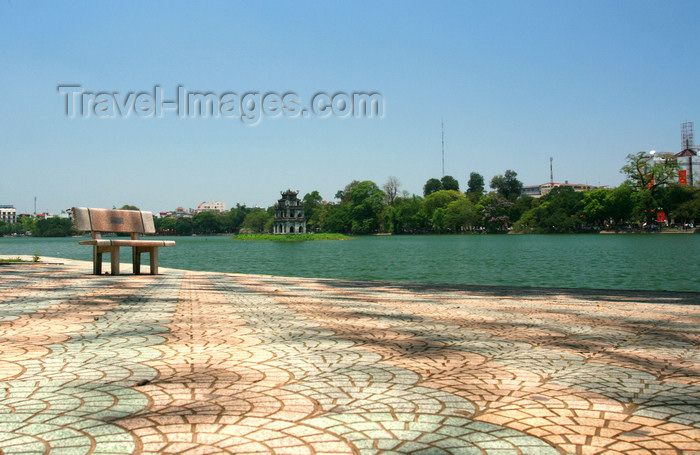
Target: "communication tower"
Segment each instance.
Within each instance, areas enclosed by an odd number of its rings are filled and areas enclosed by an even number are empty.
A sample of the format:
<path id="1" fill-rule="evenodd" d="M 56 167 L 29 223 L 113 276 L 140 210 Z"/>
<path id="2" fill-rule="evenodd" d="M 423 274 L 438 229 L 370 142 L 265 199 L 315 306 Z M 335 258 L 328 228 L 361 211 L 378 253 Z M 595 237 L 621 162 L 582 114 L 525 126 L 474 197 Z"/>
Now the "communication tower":
<path id="1" fill-rule="evenodd" d="M 444 166 L 444 121 L 441 121 L 442 135 L 442 177 L 446 176 L 445 175 Z"/>
<path id="2" fill-rule="evenodd" d="M 553 188 L 553 182 L 554 184 L 553 177 L 553 157 L 550 157 L 550 183 L 552 186 Z"/>

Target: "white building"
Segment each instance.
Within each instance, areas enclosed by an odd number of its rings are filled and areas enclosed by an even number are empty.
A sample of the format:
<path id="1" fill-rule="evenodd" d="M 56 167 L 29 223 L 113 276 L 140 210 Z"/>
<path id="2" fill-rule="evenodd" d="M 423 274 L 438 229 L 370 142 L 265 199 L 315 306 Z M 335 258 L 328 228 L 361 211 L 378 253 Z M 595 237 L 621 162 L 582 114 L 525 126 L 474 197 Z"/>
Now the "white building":
<path id="1" fill-rule="evenodd" d="M 700 186 L 700 158 L 695 150 L 689 148 L 675 155 L 676 160 L 679 165 L 679 171 L 678 180 L 681 185 Z"/>
<path id="2" fill-rule="evenodd" d="M 197 208 L 196 212 L 214 211 L 223 212 L 226 210 L 226 206 L 225 202 L 216 201 L 214 202 L 202 202 Z"/>
<path id="3" fill-rule="evenodd" d="M 689 148 L 676 154 L 650 151 L 653 163 L 661 163 L 667 159 L 675 159 L 679 166 L 679 169 L 675 178 L 672 183 L 677 183 L 683 186 L 700 186 L 700 160 L 695 149 Z"/>
<path id="4" fill-rule="evenodd" d="M 0 220 L 6 223 L 15 224 L 17 219 L 17 213 L 15 207 L 12 205 L 0 205 Z"/>
<path id="5" fill-rule="evenodd" d="M 538 198 L 547 194 L 553 189 L 557 187 L 571 187 L 577 192 L 588 191 L 599 188 L 599 187 L 593 185 L 577 183 L 578 184 L 572 184 L 567 181 L 563 183 L 550 183 L 550 182 L 538 185 L 534 185 L 524 186 L 521 192 L 521 196 L 530 196 L 536 198 Z"/>

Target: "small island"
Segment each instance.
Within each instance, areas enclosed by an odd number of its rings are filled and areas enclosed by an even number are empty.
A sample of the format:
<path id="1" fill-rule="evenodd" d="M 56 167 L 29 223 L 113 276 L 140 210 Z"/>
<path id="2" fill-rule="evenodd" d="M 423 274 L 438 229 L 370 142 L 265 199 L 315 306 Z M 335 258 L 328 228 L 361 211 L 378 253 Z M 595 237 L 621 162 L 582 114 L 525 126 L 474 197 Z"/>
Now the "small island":
<path id="1" fill-rule="evenodd" d="M 310 241 L 342 240 L 349 240 L 353 238 L 344 234 L 330 233 L 324 233 L 310 234 L 305 234 L 254 234 L 240 234 L 232 238 L 232 240 L 247 241 L 268 241 L 287 242 Z"/>
<path id="2" fill-rule="evenodd" d="M 233 240 L 246 241 L 265 241 L 288 242 L 311 241 L 340 240 L 347 240 L 352 238 L 349 236 L 337 233 L 309 233 L 307 229 L 304 205 L 298 198 L 299 191 L 293 191 L 289 189 L 280 193 L 282 197 L 275 206 L 275 215 L 273 225 L 273 234 L 257 233 L 248 233 L 242 232 L 233 238 Z"/>

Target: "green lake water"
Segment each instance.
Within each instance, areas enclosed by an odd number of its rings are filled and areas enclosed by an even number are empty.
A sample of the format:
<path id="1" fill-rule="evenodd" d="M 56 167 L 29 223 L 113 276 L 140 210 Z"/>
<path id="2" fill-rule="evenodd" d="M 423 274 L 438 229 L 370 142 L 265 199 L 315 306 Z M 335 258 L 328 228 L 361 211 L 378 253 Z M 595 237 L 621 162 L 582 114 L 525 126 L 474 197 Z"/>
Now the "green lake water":
<path id="1" fill-rule="evenodd" d="M 691 291 L 700 291 L 700 235 L 686 234 L 626 234 L 622 235 L 478 235 L 446 236 L 367 236 L 344 241 L 290 242 L 237 242 L 226 236 L 172 237 L 177 243 L 176 248 L 160 248 L 160 266 L 208 271 L 311 277 L 526 286 Z M 77 238 L 0 238 L 0 254 L 33 254 L 38 251 L 41 256 L 91 260 L 92 247 L 78 245 Z M 122 262 L 130 261 L 128 250 L 122 249 Z"/>

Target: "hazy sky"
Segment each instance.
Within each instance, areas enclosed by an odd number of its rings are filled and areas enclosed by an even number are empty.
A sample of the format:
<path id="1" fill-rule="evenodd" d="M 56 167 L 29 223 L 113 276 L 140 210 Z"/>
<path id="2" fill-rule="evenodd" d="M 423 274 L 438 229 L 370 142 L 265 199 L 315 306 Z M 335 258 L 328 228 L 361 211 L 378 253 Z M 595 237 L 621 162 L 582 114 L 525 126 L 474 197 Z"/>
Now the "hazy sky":
<path id="1" fill-rule="evenodd" d="M 107 207 L 131 204 L 153 211 L 195 207 L 204 200 L 267 206 L 275 202 L 281 190 L 319 191 L 328 201 L 351 180 L 372 180 L 381 186 L 389 176 L 397 176 L 404 190 L 421 195 L 426 179 L 441 176 L 441 120 L 445 131 L 445 173 L 458 179 L 464 190 L 470 171 L 480 172 L 487 180 L 511 168 L 526 185 L 549 182 L 549 156 L 554 158 L 554 180 L 616 186 L 624 179 L 619 171 L 627 154 L 643 150 L 680 152 L 680 123 L 700 120 L 700 35 L 697 24 L 700 2 L 657 1 L 367 2 L 71 2 L 0 0 L 0 150 L 3 166 L 0 181 L 0 204 L 14 204 L 20 212 L 32 212 L 36 195 L 38 210 L 56 213 L 73 205 Z M 234 117 L 179 116 L 170 110 L 157 117 L 144 101 L 145 111 L 103 118 L 95 114 L 66 116 L 67 99 L 58 86 L 80 86 L 84 92 L 103 93 L 100 106 L 111 100 L 133 101 L 136 94 L 160 87 L 165 101 L 175 101 L 179 86 L 189 92 L 294 94 L 305 109 L 317 93 L 377 92 L 383 97 L 383 118 L 263 116 L 251 126 Z"/>

